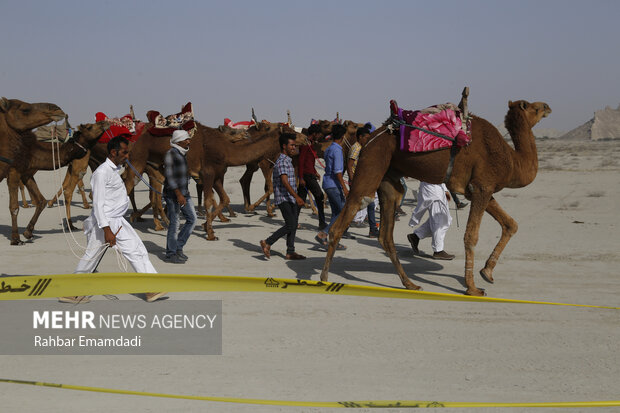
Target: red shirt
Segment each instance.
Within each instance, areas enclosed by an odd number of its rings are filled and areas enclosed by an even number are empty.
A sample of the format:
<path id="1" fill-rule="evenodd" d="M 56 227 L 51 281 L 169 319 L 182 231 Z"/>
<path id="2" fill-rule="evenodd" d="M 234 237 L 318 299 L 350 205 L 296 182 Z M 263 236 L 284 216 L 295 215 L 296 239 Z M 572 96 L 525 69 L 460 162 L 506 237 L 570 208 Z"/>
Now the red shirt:
<path id="1" fill-rule="evenodd" d="M 315 167 L 316 153 L 312 149 L 310 145 L 304 145 L 300 147 L 298 172 L 301 179 L 305 174 L 314 175 L 318 175 Z"/>

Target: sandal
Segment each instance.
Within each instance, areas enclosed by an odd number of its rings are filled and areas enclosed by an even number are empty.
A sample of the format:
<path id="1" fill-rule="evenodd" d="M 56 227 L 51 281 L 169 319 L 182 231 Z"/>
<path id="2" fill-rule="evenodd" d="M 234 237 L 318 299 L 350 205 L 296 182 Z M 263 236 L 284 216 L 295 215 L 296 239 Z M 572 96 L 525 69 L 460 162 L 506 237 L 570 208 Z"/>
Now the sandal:
<path id="1" fill-rule="evenodd" d="M 319 237 L 319 235 L 317 235 L 316 234 L 315 239 L 319 244 L 325 248 L 329 247 L 328 246 L 328 242 L 327 237 L 323 238 Z"/>
<path id="2" fill-rule="evenodd" d="M 338 244 L 337 248 L 335 249 L 338 250 L 346 250 L 347 248 L 347 247 L 341 244 Z"/>

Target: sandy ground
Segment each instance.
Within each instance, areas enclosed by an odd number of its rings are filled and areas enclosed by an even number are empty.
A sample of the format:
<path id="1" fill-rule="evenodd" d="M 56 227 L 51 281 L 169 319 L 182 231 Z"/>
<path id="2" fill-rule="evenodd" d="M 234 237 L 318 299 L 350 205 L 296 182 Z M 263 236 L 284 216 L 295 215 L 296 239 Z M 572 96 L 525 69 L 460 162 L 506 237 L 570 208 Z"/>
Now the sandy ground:
<path id="1" fill-rule="evenodd" d="M 551 306 L 402 300 L 315 295 L 311 294 L 205 293 L 170 293 L 171 299 L 219 299 L 223 301 L 223 356 L 0 356 L 1 377 L 175 394 L 310 401 L 367 400 L 425 400 L 487 402 L 530 402 L 620 400 L 620 311 Z M 598 305 L 620 306 L 620 242 L 617 208 L 620 203 L 620 142 L 563 142 L 539 141 L 540 170 L 535 182 L 526 188 L 505 190 L 496 196 L 502 206 L 517 220 L 520 229 L 507 247 L 495 271 L 495 284 L 489 285 L 476 275 L 476 283 L 494 297 Z M 164 263 L 165 232 L 154 232 L 151 221 L 136 224 L 158 272 L 317 279 L 326 254 L 313 242 L 317 220 L 306 209 L 301 216 L 302 229 L 298 231 L 297 251 L 309 257 L 303 262 L 284 261 L 285 241 L 274 244 L 271 261 L 263 259 L 258 243 L 282 224 L 281 218 L 268 219 L 262 207 L 256 216 L 242 213 L 242 198 L 238 181 L 243 169 L 231 168 L 225 183 L 238 215 L 229 223 L 214 223 L 220 241 L 208 242 L 198 226 L 185 249 L 191 260 L 181 266 Z M 319 412 L 327 409 L 233 404 L 102 394 L 0 383 L 0 410 L 8 412 L 125 412 Z M 77 262 L 62 231 L 58 209 L 45 209 L 37 225 L 34 241 L 18 247 L 9 245 L 10 227 L 7 189 L 0 190 L 0 246 L 3 274 L 51 274 L 72 272 Z M 394 233 L 400 258 L 410 278 L 430 292 L 463 293 L 463 236 L 468 207 L 455 219 L 446 239 L 446 249 L 456 254 L 456 259 L 446 263 L 412 255 L 406 239 L 408 217 L 401 219 Z M 402 287 L 391 263 L 375 240 L 367 238 L 368 229 L 352 228 L 358 239 L 344 241 L 348 251 L 337 254 L 331 268 L 330 281 L 373 286 Z M 476 272 L 482 267 L 501 231 L 488 215 L 483 222 L 477 249 Z M 36 177 L 45 195 L 52 196 L 56 176 L 51 172 L 41 172 Z M 90 212 L 75 201 L 72 211 L 79 227 Z M 100 271 L 119 271 L 112 254 L 101 263 Z M 417 189 L 417 182 L 411 179 L 404 209 L 409 213 L 413 207 L 411 189 Z M 22 232 L 33 210 L 20 209 L 19 220 Z M 264 183 L 257 173 L 253 183 L 253 197 L 257 197 Z M 139 204 L 146 203 L 147 191 L 140 185 Z M 430 240 L 421 241 L 421 249 L 431 253 Z M 490 409 L 484 411 L 531 411 L 536 409 Z M 121 300 L 138 300 L 132 295 L 121 295 Z M 77 240 L 84 244 L 84 234 L 76 233 Z"/>

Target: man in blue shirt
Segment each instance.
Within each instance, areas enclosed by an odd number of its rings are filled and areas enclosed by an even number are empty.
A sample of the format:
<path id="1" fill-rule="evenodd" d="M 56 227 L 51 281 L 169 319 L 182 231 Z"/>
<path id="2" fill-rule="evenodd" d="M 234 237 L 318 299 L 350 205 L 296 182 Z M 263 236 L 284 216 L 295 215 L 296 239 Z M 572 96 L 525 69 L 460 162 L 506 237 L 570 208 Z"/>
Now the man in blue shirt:
<path id="1" fill-rule="evenodd" d="M 286 235 L 287 239 L 287 247 L 286 260 L 301 260 L 307 258 L 295 252 L 294 242 L 296 233 L 298 216 L 298 208 L 304 205 L 304 201 L 297 195 L 294 188 L 297 188 L 295 173 L 291 158 L 297 153 L 296 136 L 290 133 L 285 133 L 280 136 L 279 141 L 281 152 L 275 164 L 272 177 L 274 192 L 275 204 L 279 207 L 286 224 L 276 231 L 269 238 L 260 241 L 260 245 L 266 258 L 270 259 L 270 248 L 277 240 Z"/>
<path id="2" fill-rule="evenodd" d="M 327 195 L 332 214 L 329 224 L 321 231 L 316 235 L 315 240 L 325 247 L 328 243 L 327 239 L 329 230 L 337 218 L 344 206 L 346 197 L 348 193 L 343 177 L 344 165 L 344 158 L 342 144 L 346 129 L 343 125 L 337 124 L 332 127 L 332 138 L 333 142 L 327 149 L 324 154 L 325 166 L 325 172 L 323 179 L 322 187 Z M 340 244 L 337 249 L 346 249 Z"/>

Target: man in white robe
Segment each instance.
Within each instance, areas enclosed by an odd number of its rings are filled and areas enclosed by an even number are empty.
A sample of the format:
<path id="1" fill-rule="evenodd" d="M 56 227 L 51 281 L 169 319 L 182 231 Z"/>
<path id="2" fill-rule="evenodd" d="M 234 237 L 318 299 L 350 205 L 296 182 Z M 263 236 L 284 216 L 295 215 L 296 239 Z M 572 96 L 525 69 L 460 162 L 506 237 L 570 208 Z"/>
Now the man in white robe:
<path id="1" fill-rule="evenodd" d="M 433 258 L 439 260 L 452 260 L 455 256 L 444 251 L 444 239 L 452 220 L 450 215 L 448 202 L 450 198 L 449 192 L 444 184 L 439 185 L 420 182 L 416 207 L 412 214 L 409 224 L 409 226 L 413 227 L 419 224 L 424 214 L 428 211 L 429 215 L 428 219 L 411 234 L 407 236 L 413 250 L 414 254 L 419 254 L 418 244 L 420 240 L 432 236 Z"/>
<path id="2" fill-rule="evenodd" d="M 122 165 L 127 161 L 129 152 L 127 139 L 118 135 L 108 142 L 108 158 L 96 169 L 91 178 L 91 185 L 93 198 L 91 215 L 84 222 L 83 229 L 87 238 L 87 247 L 84 255 L 78 263 L 75 273 L 92 273 L 97 267 L 107 246 L 117 249 L 131 264 L 136 273 L 153 273 L 157 272 L 151 263 L 146 249 L 136 232 L 124 217 L 129 205 L 129 199 L 124 182 L 120 176 Z M 60 302 L 79 303 L 88 302 L 88 297 L 61 297 Z M 166 293 L 146 293 L 146 301 L 153 302 Z"/>

